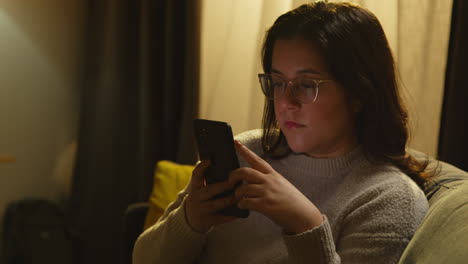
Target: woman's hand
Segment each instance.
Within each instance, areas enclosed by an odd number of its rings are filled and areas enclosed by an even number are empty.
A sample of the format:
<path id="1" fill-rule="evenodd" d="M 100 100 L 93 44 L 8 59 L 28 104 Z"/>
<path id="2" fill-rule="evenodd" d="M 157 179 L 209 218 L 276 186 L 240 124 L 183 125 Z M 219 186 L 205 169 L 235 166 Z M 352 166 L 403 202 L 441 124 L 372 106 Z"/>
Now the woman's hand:
<path id="1" fill-rule="evenodd" d="M 229 181 L 233 184 L 243 180 L 245 182 L 237 188 L 235 194 L 238 201 L 238 207 L 256 211 L 263 214 L 282 227 L 287 234 L 295 234 L 304 232 L 322 224 L 323 217 L 317 207 L 294 186 L 287 180 L 273 169 L 268 163 L 259 157 L 249 149 L 236 140 L 235 147 L 239 154 L 250 164 L 252 168 L 241 168 L 232 172 L 230 176 Z"/>
<path id="2" fill-rule="evenodd" d="M 209 161 L 201 161 L 195 168 L 192 174 L 189 193 L 185 201 L 185 211 L 186 219 L 190 227 L 195 231 L 201 233 L 206 233 L 211 227 L 236 219 L 236 217 L 222 215 L 216 212 L 228 206 L 236 203 L 236 200 L 234 196 L 219 198 L 221 199 L 212 200 L 213 197 L 223 192 L 233 188 L 234 185 L 231 185 L 228 181 L 206 185 L 204 177 L 204 172 L 209 165 Z"/>

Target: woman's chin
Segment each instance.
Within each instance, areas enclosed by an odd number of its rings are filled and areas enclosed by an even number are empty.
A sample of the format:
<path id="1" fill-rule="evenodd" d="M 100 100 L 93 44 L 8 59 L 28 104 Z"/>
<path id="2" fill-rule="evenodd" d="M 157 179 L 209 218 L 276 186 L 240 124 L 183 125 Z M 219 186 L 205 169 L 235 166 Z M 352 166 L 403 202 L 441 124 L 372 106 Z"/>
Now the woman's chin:
<path id="1" fill-rule="evenodd" d="M 307 143 L 303 141 L 292 140 L 287 140 L 289 148 L 295 153 L 305 153 L 310 152 L 311 148 L 310 146 L 309 148 Z"/>

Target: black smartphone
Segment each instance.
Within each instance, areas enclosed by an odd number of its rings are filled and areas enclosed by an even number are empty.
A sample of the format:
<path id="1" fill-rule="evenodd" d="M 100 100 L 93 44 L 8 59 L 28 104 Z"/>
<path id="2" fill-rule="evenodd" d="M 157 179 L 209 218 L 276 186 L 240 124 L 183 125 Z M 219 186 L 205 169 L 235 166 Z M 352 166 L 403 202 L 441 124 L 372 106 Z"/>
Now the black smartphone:
<path id="1" fill-rule="evenodd" d="M 232 130 L 229 124 L 225 122 L 202 119 L 195 119 L 193 122 L 196 142 L 200 160 L 210 160 L 210 164 L 205 173 L 205 179 L 207 184 L 210 184 L 225 181 L 228 179 L 230 172 L 240 167 L 234 146 Z M 235 216 L 245 218 L 249 216 L 249 210 L 239 208 L 235 205 L 223 209 L 219 212 L 224 215 Z M 233 189 L 222 193 L 214 197 L 213 199 L 233 195 L 236 187 L 243 183 L 239 183 Z"/>

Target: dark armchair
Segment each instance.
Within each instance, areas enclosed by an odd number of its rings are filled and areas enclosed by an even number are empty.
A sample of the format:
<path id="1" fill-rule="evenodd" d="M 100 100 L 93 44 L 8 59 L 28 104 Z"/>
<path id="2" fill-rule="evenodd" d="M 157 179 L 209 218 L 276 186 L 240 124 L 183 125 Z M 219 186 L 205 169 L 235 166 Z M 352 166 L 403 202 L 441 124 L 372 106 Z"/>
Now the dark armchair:
<path id="1" fill-rule="evenodd" d="M 142 232 L 144 228 L 144 223 L 149 207 L 149 203 L 137 203 L 131 205 L 126 209 L 124 219 L 124 226 L 122 236 L 122 264 L 132 264 L 132 254 L 135 241 Z"/>

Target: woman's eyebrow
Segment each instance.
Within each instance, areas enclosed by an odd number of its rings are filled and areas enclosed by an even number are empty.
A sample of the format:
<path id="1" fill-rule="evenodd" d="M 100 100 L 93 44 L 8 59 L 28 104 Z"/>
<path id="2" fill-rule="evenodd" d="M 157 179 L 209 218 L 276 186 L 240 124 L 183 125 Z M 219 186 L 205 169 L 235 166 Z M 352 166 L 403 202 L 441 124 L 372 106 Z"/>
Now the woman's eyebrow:
<path id="1" fill-rule="evenodd" d="M 322 72 L 321 72 L 311 69 L 302 69 L 304 70 L 300 70 L 296 73 L 301 73 L 316 74 L 320 75 L 324 73 Z M 273 68 L 271 70 L 272 73 L 282 74 L 282 72 Z"/>
<path id="2" fill-rule="evenodd" d="M 274 73 L 281 74 L 281 72 L 273 68 L 271 69 L 271 73 Z"/>
<path id="3" fill-rule="evenodd" d="M 318 71 L 311 69 L 306 69 L 298 71 L 298 73 L 306 73 L 319 74 L 323 74 L 323 72 Z"/>

